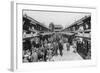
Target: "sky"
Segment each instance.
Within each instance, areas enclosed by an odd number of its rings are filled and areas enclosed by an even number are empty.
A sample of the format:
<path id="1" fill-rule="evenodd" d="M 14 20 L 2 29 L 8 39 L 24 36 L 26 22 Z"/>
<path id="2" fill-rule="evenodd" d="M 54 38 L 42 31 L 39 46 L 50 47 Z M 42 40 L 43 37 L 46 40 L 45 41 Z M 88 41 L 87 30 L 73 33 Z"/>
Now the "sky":
<path id="1" fill-rule="evenodd" d="M 29 16 L 34 19 L 38 21 L 39 22 L 43 23 L 47 28 L 52 21 L 55 25 L 62 25 L 63 27 L 64 28 L 65 28 L 73 23 L 78 20 L 85 16 L 89 15 L 91 14 L 81 13 L 67 12 L 59 12 L 45 11 L 36 11 L 28 10 L 24 10 L 23 12 L 23 16 L 25 13 L 28 17 Z"/>

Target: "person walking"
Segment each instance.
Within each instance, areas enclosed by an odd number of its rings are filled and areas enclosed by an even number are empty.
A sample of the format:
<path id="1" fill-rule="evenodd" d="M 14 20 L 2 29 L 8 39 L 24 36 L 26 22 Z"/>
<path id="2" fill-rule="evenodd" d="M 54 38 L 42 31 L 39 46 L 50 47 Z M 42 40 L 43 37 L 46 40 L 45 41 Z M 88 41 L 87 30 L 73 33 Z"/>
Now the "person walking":
<path id="1" fill-rule="evenodd" d="M 59 42 L 59 51 L 61 56 L 63 56 L 62 49 L 63 51 L 63 46 L 62 42 Z"/>
<path id="2" fill-rule="evenodd" d="M 38 55 L 36 51 L 37 50 L 32 50 L 32 53 L 31 58 L 32 62 L 38 62 Z"/>
<path id="3" fill-rule="evenodd" d="M 53 46 L 54 44 L 54 55 L 56 55 L 57 57 L 58 53 L 58 43 L 56 42 L 54 42 Z"/>
<path id="4" fill-rule="evenodd" d="M 66 43 L 67 51 L 70 51 L 70 46 L 69 42 Z"/>

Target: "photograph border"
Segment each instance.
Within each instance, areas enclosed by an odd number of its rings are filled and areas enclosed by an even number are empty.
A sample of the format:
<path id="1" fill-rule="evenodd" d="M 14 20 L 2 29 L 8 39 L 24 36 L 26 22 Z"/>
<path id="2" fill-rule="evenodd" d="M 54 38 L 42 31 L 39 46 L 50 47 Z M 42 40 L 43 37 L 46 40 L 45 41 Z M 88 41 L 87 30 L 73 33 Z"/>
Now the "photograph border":
<path id="1" fill-rule="evenodd" d="M 18 40 L 19 36 L 18 38 L 18 33 L 19 29 L 18 31 L 18 27 L 17 23 L 18 25 L 18 19 L 17 21 L 18 17 L 18 13 L 16 12 L 18 12 L 17 8 L 18 9 L 17 5 L 20 5 L 18 4 L 23 5 L 25 4 L 26 5 L 42 6 L 48 6 L 52 8 L 53 7 L 59 7 L 64 8 L 62 7 L 66 8 L 67 7 L 72 8 L 70 7 L 74 8 L 78 8 L 89 9 L 93 9 L 94 13 L 96 9 L 97 8 L 87 7 L 81 7 L 67 6 L 53 5 L 47 5 L 37 4 L 23 3 L 13 2 L 13 6 L 15 7 L 12 8 L 14 12 L 13 11 L 13 15 L 14 21 L 12 21 L 14 25 L 13 26 L 13 34 L 12 32 L 13 36 L 13 39 L 12 39 L 14 43 L 13 45 L 12 54 L 13 54 L 12 61 L 11 69 L 14 71 L 15 71 L 19 70 L 19 68 L 20 64 L 18 64 L 18 60 L 19 62 L 18 57 Z M 93 60 L 93 64 L 90 65 L 96 65 L 96 58 L 94 62 Z M 23 68 L 22 68 L 20 70 L 24 70 L 22 69 L 26 70 Z M 95 14 L 94 17 L 95 18 L 96 18 Z M 94 20 L 95 22 L 96 24 L 96 20 Z M 87 64 L 84 65 L 87 66 Z M 70 67 L 75 67 L 73 66 L 72 66 Z M 80 61 L 76 62 L 77 63 Z M 54 64 L 53 62 L 52 64 Z M 39 67 L 38 69 L 40 69 Z M 92 14 L 92 13 L 91 12 L 91 14 Z M 91 26 L 92 26 L 92 25 L 91 24 Z M 91 37 L 92 39 L 92 36 Z M 92 42 L 92 41 L 91 40 L 91 42 Z M 92 45 L 92 44 L 91 43 L 91 45 Z M 39 64 L 40 64 L 40 63 L 39 62 Z M 45 64 L 46 64 L 46 63 L 45 62 Z M 70 62 L 70 64 L 71 64 L 71 63 Z M 36 63 L 36 65 L 37 65 L 37 64 Z M 47 65 L 48 65 L 48 64 L 47 63 Z M 33 66 L 34 66 L 34 65 L 33 64 Z M 57 66 L 56 65 L 56 67 L 57 67 Z"/>

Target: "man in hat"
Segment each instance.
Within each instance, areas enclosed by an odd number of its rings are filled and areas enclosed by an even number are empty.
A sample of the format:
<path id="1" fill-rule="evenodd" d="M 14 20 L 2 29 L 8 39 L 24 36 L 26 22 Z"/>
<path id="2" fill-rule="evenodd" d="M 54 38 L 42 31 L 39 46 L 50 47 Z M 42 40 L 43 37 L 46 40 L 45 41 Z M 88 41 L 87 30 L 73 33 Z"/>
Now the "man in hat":
<path id="1" fill-rule="evenodd" d="M 58 44 L 59 46 L 59 51 L 61 56 L 64 54 L 62 52 L 63 48 L 63 44 L 61 40 L 60 41 Z"/>

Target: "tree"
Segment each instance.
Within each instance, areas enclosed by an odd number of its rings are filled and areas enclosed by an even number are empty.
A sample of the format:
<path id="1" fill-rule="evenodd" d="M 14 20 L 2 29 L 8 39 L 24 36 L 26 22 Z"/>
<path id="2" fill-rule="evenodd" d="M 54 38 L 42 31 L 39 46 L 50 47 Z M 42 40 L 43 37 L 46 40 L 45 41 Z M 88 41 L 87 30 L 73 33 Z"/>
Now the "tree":
<path id="1" fill-rule="evenodd" d="M 53 32 L 54 30 L 54 23 L 52 21 L 49 25 L 49 29 Z"/>

